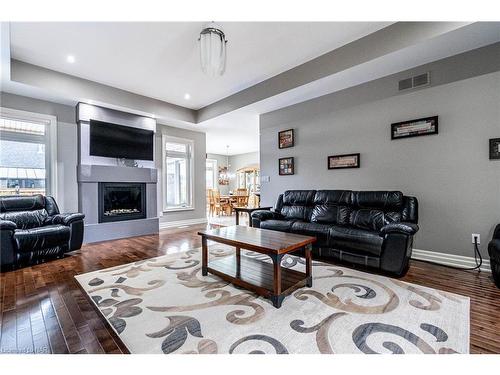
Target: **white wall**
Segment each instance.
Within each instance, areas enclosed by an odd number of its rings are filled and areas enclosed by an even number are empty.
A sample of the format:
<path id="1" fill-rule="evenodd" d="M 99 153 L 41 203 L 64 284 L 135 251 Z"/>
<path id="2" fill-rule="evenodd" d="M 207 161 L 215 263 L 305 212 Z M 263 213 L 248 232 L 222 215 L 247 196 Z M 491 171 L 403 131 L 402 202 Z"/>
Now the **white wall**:
<path id="1" fill-rule="evenodd" d="M 272 205 L 279 194 L 288 189 L 401 190 L 404 194 L 417 196 L 420 206 L 419 232 L 416 237 L 415 248 L 467 256 L 472 256 L 471 233 L 481 233 L 483 255 L 495 225 L 500 222 L 500 161 L 488 159 L 488 139 L 500 136 L 500 72 L 477 77 L 341 109 L 333 109 L 336 97 L 323 98 L 269 114 L 261 116 L 261 176 L 270 176 L 270 182 L 262 184 L 262 205 Z M 390 136 L 390 123 L 433 115 L 439 115 L 439 134 L 391 141 Z M 361 152 L 361 169 L 327 170 L 327 155 Z M 276 144 L 277 131 L 291 128 L 295 129 L 295 148 L 279 150 Z M 278 157 L 295 156 L 295 176 L 278 176 Z"/>
<path id="2" fill-rule="evenodd" d="M 156 167 L 158 170 L 158 183 L 157 187 L 158 197 L 158 210 L 160 217 L 160 228 L 163 223 L 168 223 L 185 220 L 204 220 L 206 217 L 206 153 L 206 137 L 205 133 L 181 129 L 158 123 L 156 135 Z M 162 156 L 162 134 L 170 136 L 192 140 L 194 141 L 194 169 L 193 192 L 193 199 L 194 209 L 179 211 L 175 211 L 163 212 L 163 197 L 164 193 Z"/>

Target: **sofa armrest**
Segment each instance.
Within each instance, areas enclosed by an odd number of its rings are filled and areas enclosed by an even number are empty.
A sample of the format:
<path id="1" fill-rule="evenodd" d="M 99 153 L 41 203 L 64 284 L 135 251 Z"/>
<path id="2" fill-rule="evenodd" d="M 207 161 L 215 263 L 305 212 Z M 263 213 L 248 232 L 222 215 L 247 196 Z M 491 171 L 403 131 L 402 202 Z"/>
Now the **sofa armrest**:
<path id="1" fill-rule="evenodd" d="M 16 228 L 17 230 L 17 225 L 13 222 L 8 220 L 4 220 L 0 219 L 0 230 L 9 230 L 14 231 Z"/>
<path id="2" fill-rule="evenodd" d="M 282 215 L 276 212 L 269 210 L 258 210 L 253 212 L 252 213 L 252 219 L 258 219 L 262 221 L 273 219 L 282 219 L 283 217 Z"/>
<path id="3" fill-rule="evenodd" d="M 495 262 L 500 263 L 500 239 L 496 239 L 494 238 L 489 242 L 488 247 L 488 251 L 490 258 L 490 260 L 494 260 Z"/>
<path id="4" fill-rule="evenodd" d="M 382 249 L 380 257 L 380 268 L 384 271 L 388 272 L 393 275 L 399 277 L 404 275 L 408 269 L 413 245 L 413 236 L 419 229 L 418 225 L 406 222 L 387 224 L 380 230 L 380 234 L 383 238 Z"/>
<path id="5" fill-rule="evenodd" d="M 416 224 L 405 222 L 401 222 L 397 223 L 393 223 L 383 226 L 380 231 L 380 236 L 384 236 L 387 234 L 393 233 L 397 233 L 409 235 L 414 235 L 419 229 L 418 225 Z"/>
<path id="6" fill-rule="evenodd" d="M 72 224 L 74 222 L 79 220 L 83 220 L 85 217 L 85 215 L 81 213 L 67 213 L 65 214 L 57 214 L 48 218 L 48 222 L 50 222 L 50 224 L 62 224 L 68 226 Z"/>
<path id="7" fill-rule="evenodd" d="M 84 224 L 83 220 L 85 217 L 85 215 L 81 213 L 67 213 L 65 214 L 58 214 L 48 217 L 45 222 L 45 225 L 58 224 L 68 226 L 70 227 L 70 239 L 68 243 L 68 251 L 72 251 L 77 250 L 81 248 L 83 242 L 84 228 Z"/>
<path id="8" fill-rule="evenodd" d="M 7 266 L 12 266 L 16 264 L 17 254 L 17 248 L 14 239 L 14 232 L 17 228 L 17 226 L 14 222 L 0 219 L 0 268 Z"/>
<path id="9" fill-rule="evenodd" d="M 260 223 L 267 220 L 274 219 L 283 219 L 284 217 L 279 213 L 274 211 L 266 210 L 257 210 L 252 213 L 251 218 L 252 227 L 256 228 L 260 228 Z"/>
<path id="10" fill-rule="evenodd" d="M 498 224 L 495 229 L 494 231 L 493 238 L 493 239 L 497 239 L 500 240 L 500 224 Z"/>

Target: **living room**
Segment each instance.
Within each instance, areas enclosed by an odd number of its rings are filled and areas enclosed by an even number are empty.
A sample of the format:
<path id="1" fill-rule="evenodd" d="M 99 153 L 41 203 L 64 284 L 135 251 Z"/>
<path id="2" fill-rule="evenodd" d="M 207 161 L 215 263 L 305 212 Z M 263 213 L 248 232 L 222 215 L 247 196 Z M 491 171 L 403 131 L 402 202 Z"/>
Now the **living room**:
<path id="1" fill-rule="evenodd" d="M 460 356 L 486 370 L 499 359 L 500 345 L 500 20 L 491 19 L 493 10 L 482 15 L 464 8 L 431 20 L 419 13 L 414 20 L 396 12 L 387 18 L 371 4 L 365 11 L 375 13 L 357 17 L 347 5 L 340 20 L 297 5 L 286 17 L 272 4 L 265 18 L 251 13 L 245 18 L 232 6 L 212 22 L 213 14 L 198 2 L 200 15 L 191 17 L 179 10 L 174 20 L 115 14 L 106 4 L 99 18 L 90 6 L 76 18 L 60 8 L 56 18 L 35 12 L 41 8 L 35 3 L 30 17 L 21 17 L 14 4 L 1 22 L 0 153 L 0 354 L 14 365 L 24 358 L 16 354 L 132 354 L 131 371 L 142 371 L 143 360 L 133 354 L 188 354 L 297 354 L 351 354 L 497 354 L 493 356 Z M 438 368 L 460 367 L 460 363 L 449 359 L 438 362 Z M 349 369 L 349 360 L 320 356 Z M 306 370 L 294 361 L 285 365 L 287 370 Z M 162 356 L 150 356 L 156 366 L 164 365 Z M 373 359 L 362 359 L 359 364 L 370 370 Z M 238 356 L 235 366 L 245 366 L 247 356 Z M 383 356 L 392 373 L 398 364 Z M 433 369 L 432 362 L 415 362 Z"/>

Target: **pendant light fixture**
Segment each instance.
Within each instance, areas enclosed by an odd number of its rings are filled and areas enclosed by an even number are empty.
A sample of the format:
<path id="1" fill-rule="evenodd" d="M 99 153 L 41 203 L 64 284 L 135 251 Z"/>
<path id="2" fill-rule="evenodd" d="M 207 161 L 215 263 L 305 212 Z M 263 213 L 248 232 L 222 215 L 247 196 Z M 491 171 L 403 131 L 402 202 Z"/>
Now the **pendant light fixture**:
<path id="1" fill-rule="evenodd" d="M 229 184 L 229 180 L 235 177 L 235 175 L 229 172 L 229 169 L 231 166 L 229 162 L 229 145 L 227 145 L 226 148 L 226 165 L 219 177 L 222 182 L 223 182 L 222 185 L 226 185 Z"/>
<path id="2" fill-rule="evenodd" d="M 200 59 L 202 71 L 209 76 L 219 76 L 224 74 L 226 66 L 226 47 L 227 41 L 224 33 L 221 28 L 212 22 L 202 30 L 199 37 L 200 49 Z"/>

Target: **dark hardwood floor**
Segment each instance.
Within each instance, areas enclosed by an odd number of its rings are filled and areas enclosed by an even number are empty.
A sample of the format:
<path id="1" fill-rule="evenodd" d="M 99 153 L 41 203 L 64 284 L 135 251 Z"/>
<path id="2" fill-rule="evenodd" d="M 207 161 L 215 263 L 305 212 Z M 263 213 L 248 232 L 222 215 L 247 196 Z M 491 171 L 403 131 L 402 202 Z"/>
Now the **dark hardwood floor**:
<path id="1" fill-rule="evenodd" d="M 123 353 L 127 350 L 84 295 L 74 279 L 75 275 L 175 252 L 184 251 L 201 246 L 201 239 L 196 233 L 205 226 L 193 226 L 183 229 L 163 230 L 160 235 L 152 235 L 86 245 L 74 255 L 18 270 L 0 274 L 0 353 Z M 471 353 L 500 353 L 500 290 L 496 288 L 490 278 L 490 274 L 454 270 L 445 267 L 412 260 L 410 271 L 402 280 L 471 297 Z"/>

